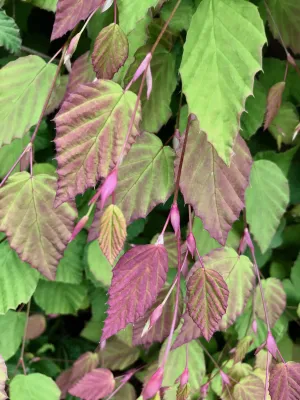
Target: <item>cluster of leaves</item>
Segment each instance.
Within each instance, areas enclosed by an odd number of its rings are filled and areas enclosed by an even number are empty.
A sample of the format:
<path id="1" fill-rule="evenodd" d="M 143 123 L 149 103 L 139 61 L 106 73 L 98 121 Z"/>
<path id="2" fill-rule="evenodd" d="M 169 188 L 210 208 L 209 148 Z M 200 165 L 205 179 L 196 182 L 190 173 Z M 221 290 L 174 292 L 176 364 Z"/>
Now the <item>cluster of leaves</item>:
<path id="1" fill-rule="evenodd" d="M 299 335 L 300 301 L 300 151 L 299 147 L 300 75 L 300 4 L 297 0 L 42 0 L 0 0 L 0 398 L 14 400 L 103 399 L 148 400 L 249 399 L 300 400 L 300 359 Z"/>

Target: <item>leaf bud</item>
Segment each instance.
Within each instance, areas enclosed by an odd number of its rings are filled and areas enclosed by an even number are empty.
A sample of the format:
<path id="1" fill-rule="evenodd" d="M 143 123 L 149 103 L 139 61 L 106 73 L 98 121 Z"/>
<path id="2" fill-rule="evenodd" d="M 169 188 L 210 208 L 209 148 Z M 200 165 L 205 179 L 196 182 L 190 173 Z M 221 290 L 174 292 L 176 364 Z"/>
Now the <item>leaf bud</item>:
<path id="1" fill-rule="evenodd" d="M 187 246 L 190 253 L 193 258 L 196 248 L 196 241 L 193 233 L 191 232 L 190 232 L 187 237 Z"/>
<path id="2" fill-rule="evenodd" d="M 270 354 L 276 359 L 277 352 L 278 350 L 276 342 L 271 332 L 268 332 L 266 344 L 266 347 Z"/>
<path id="3" fill-rule="evenodd" d="M 252 329 L 255 334 L 257 334 L 257 322 L 255 318 L 252 323 Z"/>
<path id="4" fill-rule="evenodd" d="M 151 377 L 145 385 L 142 392 L 143 400 L 148 400 L 152 398 L 159 392 L 162 385 L 164 370 L 161 366 L 157 370 Z"/>
<path id="5" fill-rule="evenodd" d="M 69 240 L 69 243 L 74 240 L 74 239 L 84 227 L 88 221 L 89 218 L 88 215 L 86 215 L 82 217 L 76 225 L 71 236 Z"/>
<path id="6" fill-rule="evenodd" d="M 180 217 L 179 210 L 177 204 L 178 203 L 173 203 L 171 208 L 170 215 L 171 223 L 173 228 L 176 235 L 176 236 L 179 234 L 180 230 Z"/>
<path id="7" fill-rule="evenodd" d="M 164 305 L 162 304 L 159 305 L 159 306 L 155 308 L 155 310 L 151 313 L 150 317 L 145 326 L 141 335 L 142 338 L 146 333 L 150 332 L 149 331 L 155 324 L 161 316 L 162 314 Z"/>

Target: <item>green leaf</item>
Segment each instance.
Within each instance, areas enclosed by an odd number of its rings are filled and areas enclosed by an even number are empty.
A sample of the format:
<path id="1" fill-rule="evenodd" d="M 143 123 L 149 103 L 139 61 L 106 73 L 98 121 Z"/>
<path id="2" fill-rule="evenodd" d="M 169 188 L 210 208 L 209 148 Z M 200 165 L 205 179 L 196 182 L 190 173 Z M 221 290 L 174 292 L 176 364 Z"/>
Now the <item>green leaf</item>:
<path id="1" fill-rule="evenodd" d="M 0 315 L 0 333 L 1 331 L 0 340 L 0 353 L 5 360 L 7 360 L 13 356 L 17 351 L 21 344 L 24 332 L 26 317 L 25 313 L 9 311 L 4 315 Z"/>
<path id="2" fill-rule="evenodd" d="M 299 138 L 293 141 L 293 137 L 296 127 L 299 122 L 299 118 L 296 107 L 291 103 L 287 102 L 282 104 L 276 116 L 273 120 L 268 129 L 271 132 L 275 139 L 279 140 L 279 143 L 289 144 L 290 145 L 299 143 Z"/>
<path id="3" fill-rule="evenodd" d="M 175 70 L 175 58 L 173 54 L 161 46 L 158 46 L 150 62 L 153 83 L 152 90 L 149 100 L 147 98 L 145 84 L 141 99 L 142 105 L 142 128 L 147 131 L 157 133 L 162 126 L 167 122 L 171 115 L 171 111 L 170 107 L 171 97 L 176 87 L 177 81 Z M 147 45 L 137 50 L 135 54 L 135 61 L 130 67 L 126 76 L 125 81 L 127 83 L 131 80 L 134 74 L 146 55 L 151 49 L 151 45 Z M 135 82 L 130 89 L 136 93 L 138 93 L 142 77 Z"/>
<path id="4" fill-rule="evenodd" d="M 59 400 L 61 392 L 55 382 L 50 378 L 46 376 L 39 373 L 36 373 L 28 375 L 18 375 L 11 381 L 10 386 L 10 399 L 13 400 Z"/>
<path id="5" fill-rule="evenodd" d="M 30 55 L 31 56 L 23 57 L 9 63 L 0 70 L 0 146 L 11 143 L 14 138 L 22 138 L 31 127 L 37 123 L 51 85 L 56 70 L 56 66 L 52 64 L 46 64 L 44 60 L 39 57 Z"/>
<path id="6" fill-rule="evenodd" d="M 264 395 L 264 382 L 258 377 L 252 374 L 244 378 L 236 385 L 234 387 L 233 393 L 234 399 L 253 400 L 254 398 L 258 399 L 262 399 Z"/>
<path id="7" fill-rule="evenodd" d="M 12 250 L 6 241 L 0 244 L 0 294 L 1 292 L 0 301 L 0 314 L 5 314 L 10 309 L 16 309 L 19 304 L 28 302 L 35 290 L 39 279 L 39 273 L 31 268 L 29 265 L 21 261 L 13 249 Z"/>
<path id="8" fill-rule="evenodd" d="M 118 0 L 119 18 L 119 22 L 121 27 L 126 34 L 133 30 L 139 21 L 144 18 L 149 8 L 156 6 L 159 0 Z"/>
<path id="9" fill-rule="evenodd" d="M 174 233 L 170 232 L 166 232 L 164 235 L 164 246 L 166 249 L 168 253 L 168 260 L 169 268 L 176 268 L 177 270 L 178 259 L 178 255 L 176 237 Z M 159 236 L 159 234 L 157 234 L 151 239 L 151 243 L 154 244 L 156 243 Z"/>
<path id="10" fill-rule="evenodd" d="M 197 246 L 197 248 L 201 256 L 203 256 L 213 250 L 222 246 L 214 239 L 210 236 L 209 232 L 205 229 L 201 220 L 201 219 L 195 216 L 194 218 L 193 225 L 193 233 L 195 237 Z"/>
<path id="11" fill-rule="evenodd" d="M 46 277 L 53 280 L 55 277 L 57 265 L 60 260 L 70 238 L 73 228 L 73 224 L 77 213 L 73 204 L 66 203 L 55 209 L 53 205 L 55 196 L 56 180 L 54 177 L 47 175 L 39 175 L 31 177 L 29 173 L 25 172 L 15 174 L 8 179 L 6 184 L 0 190 L 0 231 L 5 232 L 8 237 L 11 247 L 16 250 L 21 259 L 29 263 L 32 267 L 37 269 Z"/>
<path id="12" fill-rule="evenodd" d="M 122 371 L 126 369 L 135 362 L 136 362 L 139 357 L 140 351 L 138 347 L 134 347 L 125 342 L 117 335 L 109 339 L 106 344 L 105 348 L 101 354 L 103 365 L 103 367 L 113 370 L 118 370 Z"/>
<path id="13" fill-rule="evenodd" d="M 169 28 L 176 31 L 180 31 L 184 30 L 187 31 L 190 25 L 192 17 L 194 13 L 194 4 L 193 0 L 186 0 L 181 2 L 169 24 Z M 166 2 L 163 7 L 160 14 L 161 18 L 165 21 L 168 19 L 176 4 L 176 0 L 171 0 Z"/>
<path id="14" fill-rule="evenodd" d="M 15 22 L 13 18 L 7 16 L 6 12 L 2 10 L 0 10 L 0 47 L 3 46 L 8 50 L 13 53 L 15 53 L 19 51 L 21 46 L 21 42 L 20 33 L 18 27 Z"/>
<path id="15" fill-rule="evenodd" d="M 199 5 L 193 17 L 187 36 L 180 70 L 183 84 L 183 90 L 186 96 L 190 113 L 194 113 L 201 123 L 201 129 L 207 133 L 208 140 L 212 143 L 220 157 L 228 164 L 231 158 L 232 148 L 240 127 L 240 119 L 247 97 L 252 94 L 253 89 L 254 75 L 261 69 L 262 57 L 262 48 L 266 41 L 264 26 L 256 6 L 243 0 L 203 0 Z"/>
<path id="16" fill-rule="evenodd" d="M 29 135 L 25 135 L 22 139 L 16 139 L 12 141 L 13 142 L 8 145 L 6 145 L 0 148 L 0 177 L 4 177 L 21 154 L 24 149 L 29 142 L 30 138 L 29 139 Z M 13 171 L 13 173 L 15 172 L 19 172 L 20 170 L 20 165 L 18 164 Z"/>
<path id="17" fill-rule="evenodd" d="M 52 11 L 55 12 L 57 3 L 58 0 L 21 0 L 28 3 L 31 3 L 32 5 L 48 11 Z"/>
<path id="18" fill-rule="evenodd" d="M 94 281 L 99 285 L 105 287 L 109 287 L 112 277 L 112 267 L 106 257 L 101 250 L 99 244 L 97 240 L 96 240 L 88 244 L 87 253 L 87 267 L 89 272 L 88 277 L 91 276 L 93 283 Z"/>
<path id="19" fill-rule="evenodd" d="M 44 116 L 48 115 L 55 111 L 59 107 L 63 100 L 65 96 L 69 80 L 69 75 L 62 75 L 57 80 L 53 91 L 48 104 Z"/>
<path id="20" fill-rule="evenodd" d="M 279 225 L 282 217 L 288 204 L 289 198 L 289 193 L 288 182 L 284 175 L 277 165 L 267 160 L 260 160 L 254 162 L 251 172 L 250 181 L 250 185 L 246 192 L 246 205 L 247 219 L 250 225 L 250 230 L 263 253 L 268 249 Z M 262 215 L 264 218 L 263 225 L 261 219 Z"/>
<path id="21" fill-rule="evenodd" d="M 268 20 L 270 28 L 275 38 L 283 40 L 284 44 L 292 49 L 294 53 L 300 53 L 300 3 L 296 0 L 280 0 L 280 2 L 276 0 L 269 0 L 267 4 L 271 13 L 268 13 Z"/>
<path id="22" fill-rule="evenodd" d="M 51 282 L 43 280 L 40 280 L 36 290 L 34 294 L 34 299 L 37 304 L 44 310 L 46 314 L 76 314 L 80 308 L 87 294 L 87 290 L 86 285 L 82 284 L 82 285 L 69 284 L 58 282 Z"/>

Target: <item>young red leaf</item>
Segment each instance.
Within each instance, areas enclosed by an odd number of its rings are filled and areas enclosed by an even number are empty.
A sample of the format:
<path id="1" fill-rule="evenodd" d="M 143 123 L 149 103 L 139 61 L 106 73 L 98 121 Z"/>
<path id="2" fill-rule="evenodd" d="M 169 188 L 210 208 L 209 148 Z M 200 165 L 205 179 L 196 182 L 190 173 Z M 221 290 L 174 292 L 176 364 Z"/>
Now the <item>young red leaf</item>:
<path id="1" fill-rule="evenodd" d="M 46 319 L 44 315 L 40 314 L 35 314 L 30 316 L 28 320 L 28 324 L 26 332 L 26 338 L 27 340 L 31 340 L 37 338 L 43 334 L 46 329 Z"/>
<path id="2" fill-rule="evenodd" d="M 109 290 L 108 311 L 108 315 L 105 321 L 101 340 L 102 342 L 122 329 L 129 323 L 135 323 L 154 303 L 166 280 L 168 265 L 168 258 L 166 249 L 161 245 L 144 245 L 134 247 L 122 256 L 113 270 L 113 276 L 111 285 Z"/>
<path id="3" fill-rule="evenodd" d="M 228 288 L 222 276 L 217 271 L 202 268 L 200 262 L 196 262 L 188 277 L 187 284 L 187 295 L 188 299 L 187 304 L 187 308 L 190 315 L 199 328 L 200 328 L 205 339 L 209 341 L 212 336 L 217 329 L 222 318 L 226 311 L 229 293 Z"/>
<path id="4" fill-rule="evenodd" d="M 68 391 L 71 395 L 79 397 L 83 400 L 98 400 L 99 398 L 103 398 L 109 395 L 114 390 L 115 384 L 114 376 L 110 370 L 103 368 L 98 368 L 100 369 L 95 369 L 84 375 L 84 377 L 74 386 Z"/>
<path id="5" fill-rule="evenodd" d="M 282 100 L 282 95 L 285 88 L 285 82 L 279 82 L 272 86 L 269 91 L 267 99 L 267 108 L 265 118 L 264 126 L 264 130 L 266 130 L 276 116 L 280 108 Z"/>
<path id="6" fill-rule="evenodd" d="M 184 344 L 191 342 L 193 340 L 198 338 L 202 336 L 202 333 L 199 327 L 198 327 L 190 316 L 188 312 L 186 311 L 183 316 L 183 324 L 178 335 L 177 336 L 172 346 L 172 350 L 183 345 Z"/>
<path id="7" fill-rule="evenodd" d="M 101 249 L 108 260 L 113 265 L 116 258 L 122 249 L 124 245 L 126 237 L 126 221 L 121 210 L 115 205 L 110 205 L 104 212 L 101 218 L 100 223 L 99 244 Z"/>
<path id="8" fill-rule="evenodd" d="M 5 390 L 5 384 L 8 378 L 7 372 L 7 368 L 4 360 L 2 356 L 0 354 L 0 398 L 1 400 L 5 400 L 8 398 L 6 393 Z"/>
<path id="9" fill-rule="evenodd" d="M 96 76 L 93 68 L 89 52 L 86 52 L 75 61 L 72 65 L 72 70 L 69 76 L 69 80 L 67 88 L 67 95 L 75 91 L 76 87 L 80 84 L 88 83 L 93 81 Z"/>
<path id="10" fill-rule="evenodd" d="M 87 188 L 95 186 L 100 178 L 105 178 L 117 162 L 121 154 L 137 98 L 131 91 L 124 92 L 121 86 L 111 81 L 102 80 L 91 83 L 77 86 L 74 92 L 68 95 L 55 119 L 57 132 L 55 141 L 57 152 L 58 171 L 59 176 L 57 194 L 55 205 L 59 205 L 69 199 L 74 199 L 76 195 L 84 192 Z M 139 132 L 140 108 L 138 108 L 131 133 L 127 143 L 124 155 L 127 153 Z"/>
<path id="11" fill-rule="evenodd" d="M 126 36 L 118 24 L 112 23 L 101 30 L 95 41 L 94 48 L 92 55 L 92 59 L 94 70 L 99 79 L 112 79 L 115 74 L 125 62 L 128 56 L 128 41 Z"/>
<path id="12" fill-rule="evenodd" d="M 22 260 L 28 262 L 32 267 L 38 269 L 46 278 L 54 280 L 58 263 L 61 258 L 71 236 L 75 219 L 77 215 L 76 209 L 74 204 L 65 203 L 57 208 L 53 207 L 56 185 L 56 179 L 51 176 L 42 174 L 31 177 L 29 173 L 25 172 L 15 174 L 9 178 L 5 186 L 0 189 L 0 231 L 5 232 L 8 237 L 10 245 L 18 254 Z"/>
<path id="13" fill-rule="evenodd" d="M 285 363 L 280 363 L 275 365 L 271 370 L 270 375 L 270 379 L 269 390 L 272 400 L 298 400 L 300 391 L 300 364 L 293 362 L 289 362 Z"/>
<path id="14" fill-rule="evenodd" d="M 81 20 L 85 20 L 91 13 L 93 11 L 98 8 L 104 4 L 104 0 L 76 0 L 78 1 L 70 0 L 59 0 L 57 5 L 57 9 L 55 17 L 55 20 L 51 37 L 51 41 L 62 36 L 67 32 L 73 29 Z"/>
<path id="15" fill-rule="evenodd" d="M 229 230 L 231 229 L 233 223 L 239 216 L 245 204 L 245 191 L 249 183 L 250 172 L 252 163 L 251 156 L 247 147 L 243 139 L 239 135 L 234 143 L 232 159 L 229 168 L 218 155 L 212 145 L 207 141 L 206 134 L 200 130 L 198 121 L 194 120 L 191 125 L 188 138 L 184 159 L 180 182 L 180 187 L 184 197 L 185 202 L 192 205 L 196 214 L 203 221 L 204 227 L 210 234 L 215 239 L 221 244 L 225 245 Z M 176 155 L 175 166 L 175 173 L 177 174 L 183 141 L 181 141 L 181 145 Z"/>
<path id="16" fill-rule="evenodd" d="M 235 399 L 252 400 L 254 399 L 261 400 L 264 398 L 264 383 L 259 377 L 254 375 L 255 374 L 251 374 L 241 379 L 239 383 L 234 386 L 233 394 L 233 398 Z M 272 400 L 274 400 L 273 397 Z"/>

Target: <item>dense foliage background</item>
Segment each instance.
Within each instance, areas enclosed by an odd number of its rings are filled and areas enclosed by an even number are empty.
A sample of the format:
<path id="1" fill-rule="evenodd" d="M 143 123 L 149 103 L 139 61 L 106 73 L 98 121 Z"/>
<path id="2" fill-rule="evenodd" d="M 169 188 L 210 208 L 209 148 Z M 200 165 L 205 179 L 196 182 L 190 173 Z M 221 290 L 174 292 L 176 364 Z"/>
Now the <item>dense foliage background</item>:
<path id="1" fill-rule="evenodd" d="M 57 0 L 0 0 L 0 177 L 2 181 L 0 192 L 0 397 L 14 400 L 97 399 L 106 398 L 120 386 L 113 399 L 137 400 L 150 376 L 163 364 L 164 377 L 155 390 L 153 399 L 265 399 L 265 378 L 270 378 L 271 399 L 300 399 L 300 366 L 287 361 L 300 362 L 300 151 L 299 147 L 300 75 L 300 4 L 298 0 L 236 0 L 119 0 L 115 1 L 67 0 Z M 176 302 L 176 287 L 172 290 L 160 316 L 148 333 L 141 335 L 152 311 L 162 303 L 186 257 L 181 278 L 181 292 Z M 168 353 L 167 344 L 175 309 L 176 349 Z M 117 322 L 110 313 L 103 331 L 110 286 L 110 309 L 118 313 Z M 257 261 L 265 299 L 263 303 L 255 269 Z M 268 324 L 279 350 L 267 343 Z M 139 245 L 151 244 L 145 256 L 138 254 Z M 104 184 L 100 200 L 89 202 Z M 175 381 L 187 369 L 189 381 Z M 127 316 L 134 309 L 141 309 L 139 318 Z M 117 185 L 108 180 L 115 171 L 118 175 Z M 112 268 L 120 258 L 115 271 L 115 287 L 112 283 Z M 82 218 L 83 224 L 74 233 L 74 225 Z M 128 251 L 134 261 L 119 257 Z M 136 270 L 144 283 L 138 288 Z M 192 237 L 196 240 L 198 256 L 193 248 Z M 213 271 L 210 281 L 203 271 Z M 264 304 L 270 317 L 267 326 Z M 165 248 L 168 254 L 168 264 L 164 262 Z M 151 301 L 144 298 L 153 290 Z M 287 368 L 283 381 L 281 368 Z"/>

